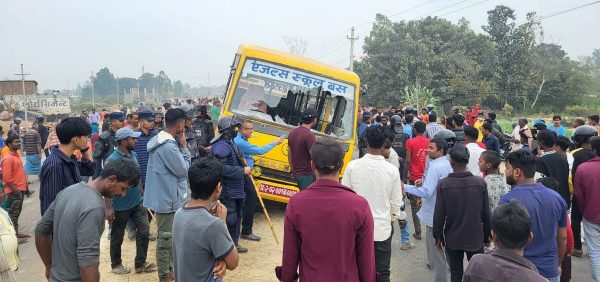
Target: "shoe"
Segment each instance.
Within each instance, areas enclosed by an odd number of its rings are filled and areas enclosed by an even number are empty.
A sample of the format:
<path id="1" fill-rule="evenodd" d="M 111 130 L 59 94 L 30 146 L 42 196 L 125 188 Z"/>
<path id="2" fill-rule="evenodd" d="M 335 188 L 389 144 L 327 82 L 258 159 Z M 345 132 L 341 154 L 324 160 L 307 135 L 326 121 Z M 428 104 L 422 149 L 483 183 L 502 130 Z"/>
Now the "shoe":
<path id="1" fill-rule="evenodd" d="M 413 237 L 418 240 L 421 240 L 422 238 L 420 234 L 413 233 Z"/>
<path id="2" fill-rule="evenodd" d="M 32 190 L 27 190 L 25 193 L 26 198 L 30 198 L 35 192 L 35 190 L 31 191 Z"/>
<path id="3" fill-rule="evenodd" d="M 411 243 L 407 243 L 409 244 L 402 244 L 401 248 L 399 249 L 403 250 L 407 250 L 415 248 L 415 245 Z"/>
<path id="4" fill-rule="evenodd" d="M 244 239 L 254 241 L 260 241 L 261 239 L 262 238 L 258 236 L 252 233 L 247 235 L 245 234 L 241 234 L 241 238 Z"/>
<path id="5" fill-rule="evenodd" d="M 582 257 L 583 255 L 583 250 L 581 249 L 574 249 L 573 252 L 573 256 L 578 257 Z"/>
<path id="6" fill-rule="evenodd" d="M 238 245 L 236 246 L 238 253 L 247 253 L 248 251 L 248 249 L 240 246 L 241 245 Z"/>
<path id="7" fill-rule="evenodd" d="M 131 271 L 131 270 L 125 267 L 121 264 L 118 265 L 112 268 L 111 272 L 115 274 L 121 275 L 130 273 Z"/>
<path id="8" fill-rule="evenodd" d="M 155 263 L 151 263 L 147 261 L 146 261 L 143 266 L 139 267 L 136 267 L 135 270 L 136 273 L 148 273 L 157 271 L 157 266 Z"/>
<path id="9" fill-rule="evenodd" d="M 148 237 L 149 241 L 156 241 L 157 239 L 157 237 L 153 235 L 149 235 Z"/>

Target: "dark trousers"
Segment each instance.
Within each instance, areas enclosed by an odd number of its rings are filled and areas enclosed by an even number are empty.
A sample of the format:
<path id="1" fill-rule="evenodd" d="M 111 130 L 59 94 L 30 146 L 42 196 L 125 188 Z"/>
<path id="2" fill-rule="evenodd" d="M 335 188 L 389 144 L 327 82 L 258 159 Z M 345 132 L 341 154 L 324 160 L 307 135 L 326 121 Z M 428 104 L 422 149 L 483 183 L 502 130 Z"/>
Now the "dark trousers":
<path id="1" fill-rule="evenodd" d="M 136 247 L 135 268 L 142 267 L 146 261 L 149 239 L 148 240 L 149 232 L 149 224 L 147 218 L 147 214 L 146 210 L 141 204 L 132 209 L 124 211 L 115 211 L 115 217 L 112 226 L 110 247 L 111 267 L 114 267 L 122 263 L 121 256 L 121 247 L 123 240 L 125 230 L 127 223 L 130 218 L 133 219 L 136 229 Z"/>
<path id="2" fill-rule="evenodd" d="M 572 263 L 571 258 L 572 257 L 567 254 L 565 254 L 565 256 L 561 265 L 561 272 L 560 281 L 563 282 L 567 282 L 571 280 L 572 276 Z"/>
<path id="3" fill-rule="evenodd" d="M 582 250 L 581 229 L 582 215 L 580 211 L 576 201 L 574 200 L 572 201 L 571 218 L 571 225 L 573 233 L 574 241 L 574 249 L 581 250 Z"/>
<path id="4" fill-rule="evenodd" d="M 451 282 L 461 282 L 463 277 L 464 269 L 463 262 L 464 258 L 464 254 L 466 253 L 468 262 L 474 254 L 479 254 L 483 253 L 483 245 L 480 250 L 476 251 L 454 250 L 450 249 L 446 247 L 446 252 L 447 260 L 449 265 L 451 277 Z"/>
<path id="5" fill-rule="evenodd" d="M 246 197 L 243 208 L 242 227 L 241 234 L 248 235 L 252 234 L 253 222 L 257 198 L 256 191 L 252 181 L 249 177 L 245 177 L 245 189 Z"/>
<path id="6" fill-rule="evenodd" d="M 231 237 L 236 247 L 238 244 L 240 234 L 242 215 L 244 203 L 244 199 L 237 199 L 221 198 L 220 200 L 223 205 L 227 208 L 226 224 Z"/>
<path id="7" fill-rule="evenodd" d="M 18 220 L 22 210 L 23 202 L 23 196 L 24 192 L 18 191 L 16 192 L 12 192 L 8 194 L 7 199 L 7 211 L 12 222 L 16 233 L 19 234 L 18 224 Z"/>
<path id="8" fill-rule="evenodd" d="M 301 191 L 305 189 L 313 183 L 316 179 L 315 175 L 302 176 L 300 175 L 293 175 L 297 183 L 299 188 Z"/>
<path id="9" fill-rule="evenodd" d="M 380 282 L 386 282 L 390 281 L 390 271 L 391 249 L 391 244 L 393 232 L 393 228 L 389 238 L 383 241 L 374 241 L 375 257 L 375 263 L 376 271 L 380 276 Z"/>
<path id="10" fill-rule="evenodd" d="M 413 219 L 414 228 L 415 232 L 416 235 L 420 236 L 422 231 L 421 230 L 421 225 L 419 217 L 418 218 L 417 213 L 420 209 L 420 208 L 417 204 L 417 199 L 420 198 L 411 194 L 407 193 L 407 195 L 410 201 L 411 207 L 411 212 Z M 411 181 L 410 184 L 414 185 L 414 182 Z"/>

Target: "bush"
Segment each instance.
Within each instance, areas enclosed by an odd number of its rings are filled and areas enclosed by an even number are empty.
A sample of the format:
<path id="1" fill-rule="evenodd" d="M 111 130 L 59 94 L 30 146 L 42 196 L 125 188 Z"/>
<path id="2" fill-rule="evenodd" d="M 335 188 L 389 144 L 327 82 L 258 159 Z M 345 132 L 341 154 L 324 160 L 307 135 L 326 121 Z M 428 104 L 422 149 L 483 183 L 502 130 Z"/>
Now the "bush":
<path id="1" fill-rule="evenodd" d="M 503 107 L 502 110 L 502 114 L 505 116 L 512 116 L 514 109 L 510 104 L 506 103 Z"/>
<path id="2" fill-rule="evenodd" d="M 586 117 L 592 114 L 594 114 L 594 110 L 580 105 L 574 105 L 570 106 L 566 106 L 564 112 L 565 115 L 568 116 L 576 117 L 581 116 Z"/>

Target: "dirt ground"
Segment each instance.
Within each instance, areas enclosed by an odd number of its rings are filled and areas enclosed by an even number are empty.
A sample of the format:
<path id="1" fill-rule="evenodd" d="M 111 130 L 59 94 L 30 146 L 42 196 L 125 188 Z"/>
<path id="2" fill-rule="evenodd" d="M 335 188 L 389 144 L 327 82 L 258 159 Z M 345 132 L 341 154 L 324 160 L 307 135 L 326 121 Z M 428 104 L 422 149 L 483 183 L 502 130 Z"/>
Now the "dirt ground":
<path id="1" fill-rule="evenodd" d="M 225 277 L 225 281 L 277 281 L 274 272 L 275 267 L 281 264 L 283 233 L 283 215 L 285 210 L 285 206 L 277 203 L 267 202 L 267 209 L 273 221 L 276 233 L 280 242 L 279 247 L 276 243 L 271 232 L 268 224 L 262 212 L 255 214 L 254 233 L 262 237 L 262 241 L 256 242 L 245 240 L 240 240 L 240 245 L 248 248 L 249 252 L 245 254 L 240 254 L 240 259 L 238 267 L 233 271 L 229 271 Z M 157 273 L 139 274 L 132 273 L 125 275 L 118 275 L 110 273 L 110 252 L 109 250 L 110 242 L 107 238 L 108 229 L 106 229 L 103 235 L 101 243 L 101 262 L 100 267 L 101 281 L 112 282 L 157 281 Z M 122 248 L 122 259 L 125 266 L 133 269 L 134 265 L 135 251 L 135 241 L 131 241 L 125 238 Z M 148 261 L 155 262 L 156 254 L 156 241 L 151 241 L 149 245 L 148 256 Z M 156 225 L 154 220 L 151 225 L 151 234 L 156 234 Z"/>

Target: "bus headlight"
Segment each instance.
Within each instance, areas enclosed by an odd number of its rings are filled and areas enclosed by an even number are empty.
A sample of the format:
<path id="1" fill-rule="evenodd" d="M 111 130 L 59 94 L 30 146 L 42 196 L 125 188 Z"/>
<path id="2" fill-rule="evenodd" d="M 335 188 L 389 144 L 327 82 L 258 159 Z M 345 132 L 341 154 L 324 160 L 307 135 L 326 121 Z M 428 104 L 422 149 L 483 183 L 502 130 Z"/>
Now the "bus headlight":
<path id="1" fill-rule="evenodd" d="M 260 167 L 256 166 L 252 169 L 252 173 L 253 177 L 259 177 L 262 173 L 262 171 Z"/>

